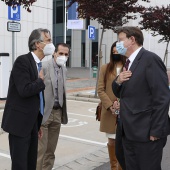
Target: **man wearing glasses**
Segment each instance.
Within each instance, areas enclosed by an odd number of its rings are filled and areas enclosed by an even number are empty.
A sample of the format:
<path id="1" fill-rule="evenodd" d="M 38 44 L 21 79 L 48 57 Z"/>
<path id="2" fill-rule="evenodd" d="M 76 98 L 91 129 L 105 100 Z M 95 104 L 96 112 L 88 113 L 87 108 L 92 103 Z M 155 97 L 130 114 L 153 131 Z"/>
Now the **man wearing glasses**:
<path id="1" fill-rule="evenodd" d="M 49 29 L 34 29 L 29 37 L 28 44 L 30 53 L 22 55 L 17 58 L 13 66 L 10 77 L 9 83 L 8 94 L 6 103 L 3 115 L 2 124 L 2 129 L 9 133 L 9 143 L 12 165 L 11 170 L 36 170 L 37 153 L 38 141 L 38 135 L 41 139 L 42 135 L 41 130 L 39 130 L 41 123 L 44 110 L 44 106 L 43 91 L 45 88 L 44 80 L 44 76 L 40 66 L 41 66 L 41 60 L 47 55 L 53 55 L 55 48 L 51 41 L 51 35 Z"/>

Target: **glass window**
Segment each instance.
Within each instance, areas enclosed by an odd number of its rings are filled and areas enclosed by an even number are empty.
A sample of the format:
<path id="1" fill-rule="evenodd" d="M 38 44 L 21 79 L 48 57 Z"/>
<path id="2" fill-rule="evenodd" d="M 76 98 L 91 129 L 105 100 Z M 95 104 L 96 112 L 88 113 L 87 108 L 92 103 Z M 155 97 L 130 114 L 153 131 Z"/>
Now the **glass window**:
<path id="1" fill-rule="evenodd" d="M 56 4 L 56 23 L 63 23 L 64 18 L 63 20 L 64 17 L 63 14 L 64 13 L 63 9 L 64 7 L 63 6 L 63 2 L 61 1 L 57 1 Z"/>

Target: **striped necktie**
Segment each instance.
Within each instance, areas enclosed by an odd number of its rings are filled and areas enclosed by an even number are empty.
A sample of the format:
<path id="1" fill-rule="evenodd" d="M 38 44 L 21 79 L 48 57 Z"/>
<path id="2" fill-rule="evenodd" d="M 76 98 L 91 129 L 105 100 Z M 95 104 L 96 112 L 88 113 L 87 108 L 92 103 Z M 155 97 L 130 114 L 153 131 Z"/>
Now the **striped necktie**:
<path id="1" fill-rule="evenodd" d="M 130 61 L 131 60 L 127 59 L 125 65 L 124 66 L 127 71 L 129 66 Z"/>

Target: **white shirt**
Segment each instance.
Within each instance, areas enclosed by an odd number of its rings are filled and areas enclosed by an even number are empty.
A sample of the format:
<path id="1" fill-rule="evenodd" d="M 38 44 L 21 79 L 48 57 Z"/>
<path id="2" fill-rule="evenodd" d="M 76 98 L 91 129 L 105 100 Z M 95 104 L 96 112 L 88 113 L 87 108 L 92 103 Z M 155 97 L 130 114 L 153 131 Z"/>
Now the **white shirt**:
<path id="1" fill-rule="evenodd" d="M 137 50 L 132 53 L 128 59 L 130 60 L 129 66 L 128 67 L 128 71 L 131 66 L 137 55 L 141 49 L 143 47 L 139 47 Z"/>
<path id="2" fill-rule="evenodd" d="M 41 62 L 40 59 L 36 56 L 34 52 L 31 52 L 31 54 L 32 54 L 34 59 L 36 63 L 37 69 L 38 71 L 38 63 Z"/>

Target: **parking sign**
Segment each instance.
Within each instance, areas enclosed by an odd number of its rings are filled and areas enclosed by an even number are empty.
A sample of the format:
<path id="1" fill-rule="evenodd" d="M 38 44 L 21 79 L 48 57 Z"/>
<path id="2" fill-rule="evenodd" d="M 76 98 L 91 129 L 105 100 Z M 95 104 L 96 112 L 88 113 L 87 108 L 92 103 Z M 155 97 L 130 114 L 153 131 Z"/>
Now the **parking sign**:
<path id="1" fill-rule="evenodd" d="M 94 40 L 95 40 L 95 33 L 96 35 L 95 27 L 94 26 L 90 26 L 89 24 L 88 29 L 88 38 Z"/>
<path id="2" fill-rule="evenodd" d="M 8 19 L 11 20 L 20 21 L 20 5 L 15 5 L 17 6 L 12 7 L 14 6 L 8 6 Z"/>

